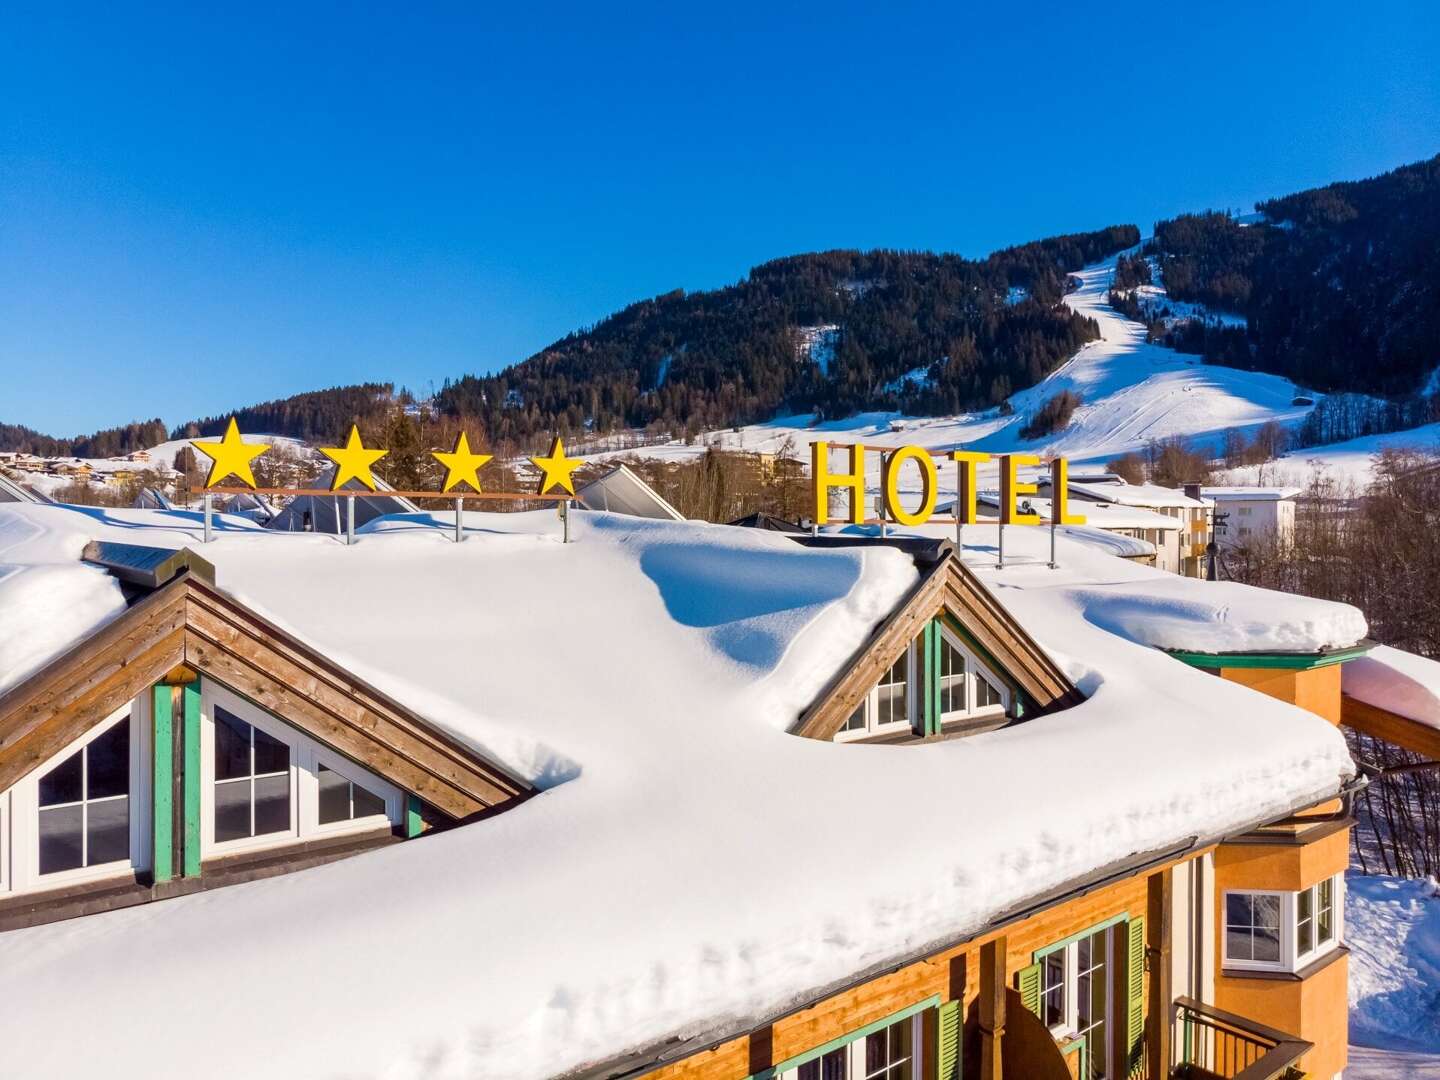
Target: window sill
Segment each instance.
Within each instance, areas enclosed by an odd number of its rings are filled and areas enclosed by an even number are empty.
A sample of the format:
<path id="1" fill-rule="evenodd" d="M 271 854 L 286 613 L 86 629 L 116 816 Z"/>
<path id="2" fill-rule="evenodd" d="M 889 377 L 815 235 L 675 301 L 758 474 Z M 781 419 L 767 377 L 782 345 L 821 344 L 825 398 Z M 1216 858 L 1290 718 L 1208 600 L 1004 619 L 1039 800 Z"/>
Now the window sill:
<path id="1" fill-rule="evenodd" d="M 1313 976 L 1348 953 L 1350 949 L 1342 944 L 1335 947 L 1323 955 L 1310 961 L 1296 971 L 1257 969 L 1243 969 L 1222 967 L 1221 976 L 1226 978 L 1283 981 L 1302 981 Z"/>

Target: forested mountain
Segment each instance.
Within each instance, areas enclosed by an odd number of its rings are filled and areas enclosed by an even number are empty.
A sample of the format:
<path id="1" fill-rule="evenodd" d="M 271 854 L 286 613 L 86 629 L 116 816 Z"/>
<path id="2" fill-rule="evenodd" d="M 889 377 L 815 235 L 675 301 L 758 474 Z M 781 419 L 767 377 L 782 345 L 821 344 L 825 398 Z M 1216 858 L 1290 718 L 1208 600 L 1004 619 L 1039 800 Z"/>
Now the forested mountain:
<path id="1" fill-rule="evenodd" d="M 74 438 L 56 438 L 42 434 L 24 426 L 0 423 L 0 451 L 16 451 L 44 456 L 108 457 L 121 455 L 153 446 L 166 440 L 167 435 L 165 426 L 159 418 L 104 430 L 85 436 Z"/>
<path id="2" fill-rule="evenodd" d="M 573 333 L 529 359 L 488 377 L 469 376 L 445 385 L 436 402 L 447 413 L 478 417 L 493 439 L 521 439 L 543 431 L 641 427 L 654 422 L 696 430 L 768 418 L 780 409 L 810 410 L 833 416 L 876 407 L 947 413 L 998 405 L 1016 390 L 1034 384 L 1098 334 L 1093 324 L 1060 305 L 1068 272 L 1139 242 L 1137 227 L 1128 225 L 1025 244 L 978 260 L 926 253 L 835 251 L 781 259 L 759 266 L 737 285 L 706 292 L 675 291 L 631 306 L 584 331 Z"/>
<path id="3" fill-rule="evenodd" d="M 364 422 L 387 412 L 393 404 L 394 388 L 392 384 L 368 383 L 309 392 L 238 409 L 233 412 L 179 425 L 170 438 L 188 438 L 221 434 L 233 414 L 241 430 L 289 436 L 307 440 L 340 438 L 352 422 Z"/>
<path id="4" fill-rule="evenodd" d="M 1411 393 L 1440 362 L 1440 161 L 1438 157 L 1367 180 L 1334 184 L 1258 204 L 1263 221 L 1245 224 L 1221 213 L 1189 215 L 1157 223 L 1153 244 L 1168 295 L 1247 316 L 1248 358 L 1221 334 L 1208 336 L 1204 349 L 1208 358 L 1287 376 L 1307 387 L 1398 395 Z"/>

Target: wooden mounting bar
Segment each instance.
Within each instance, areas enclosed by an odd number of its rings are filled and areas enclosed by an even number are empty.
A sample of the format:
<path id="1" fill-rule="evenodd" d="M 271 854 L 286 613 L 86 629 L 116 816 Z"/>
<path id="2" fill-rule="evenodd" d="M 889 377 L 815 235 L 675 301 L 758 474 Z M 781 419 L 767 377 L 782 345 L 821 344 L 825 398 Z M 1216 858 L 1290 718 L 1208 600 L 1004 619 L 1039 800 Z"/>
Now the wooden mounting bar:
<path id="1" fill-rule="evenodd" d="M 215 486 L 211 488 L 193 486 L 189 489 L 192 494 L 252 494 L 296 496 L 377 498 L 398 497 L 409 499 L 420 499 L 512 501 L 541 501 L 566 502 L 575 500 L 576 496 L 566 493 L 533 494 L 506 492 L 466 492 L 458 491 L 442 492 L 430 491 L 322 489 L 261 488 Z"/>

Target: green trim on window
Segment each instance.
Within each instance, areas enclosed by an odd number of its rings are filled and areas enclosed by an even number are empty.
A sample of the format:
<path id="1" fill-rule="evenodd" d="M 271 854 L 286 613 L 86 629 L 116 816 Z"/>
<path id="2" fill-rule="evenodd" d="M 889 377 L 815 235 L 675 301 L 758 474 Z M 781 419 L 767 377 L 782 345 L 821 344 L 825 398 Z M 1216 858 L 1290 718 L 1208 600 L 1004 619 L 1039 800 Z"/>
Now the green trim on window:
<path id="1" fill-rule="evenodd" d="M 418 837 L 423 830 L 423 818 L 421 812 L 421 799 L 416 795 L 407 793 L 406 797 L 405 820 L 405 834 L 407 838 Z"/>
<path id="2" fill-rule="evenodd" d="M 937 618 L 954 634 L 979 658 L 996 678 L 1009 690 L 1011 697 L 1010 715 L 1021 717 L 1034 702 L 987 649 L 978 642 L 948 610 L 943 610 Z"/>
<path id="3" fill-rule="evenodd" d="M 1310 670 L 1339 664 L 1363 656 L 1371 650 L 1372 644 L 1368 642 L 1346 648 L 1319 653 L 1202 653 L 1179 650 L 1169 650 L 1170 655 L 1193 667 L 1209 669 L 1234 668 L 1296 670 Z"/>
<path id="4" fill-rule="evenodd" d="M 935 1053 L 937 1080 L 963 1080 L 963 1049 L 962 1044 L 963 1018 L 961 1014 L 962 1003 L 959 999 L 946 1002 L 937 1007 L 936 1028 L 936 1049 Z"/>
<path id="5" fill-rule="evenodd" d="M 1129 913 L 1122 913 L 1069 936 L 1042 949 L 1034 951 L 1032 955 L 1032 962 L 1038 962 L 1045 957 L 1086 937 L 1122 923 L 1130 921 L 1131 917 Z"/>
<path id="6" fill-rule="evenodd" d="M 750 1075 L 744 1080 L 771 1080 L 784 1072 L 795 1068 L 891 1025 L 912 1017 L 926 1009 L 940 1006 L 940 996 L 936 994 L 886 1017 L 810 1050 Z M 917 1054 L 920 1050 L 921 1044 L 918 1040 L 915 1044 Z"/>
<path id="7" fill-rule="evenodd" d="M 1088 1076 L 1088 1035 L 1080 1035 L 1071 1038 L 1061 1049 L 1062 1059 L 1077 1051 L 1079 1055 L 1078 1066 L 1076 1075 L 1083 1077 Z"/>
<path id="8" fill-rule="evenodd" d="M 200 876 L 201 871 L 201 754 L 200 743 L 201 691 L 199 679 L 182 687 L 184 733 L 183 793 L 184 801 L 184 877 Z"/>
<path id="9" fill-rule="evenodd" d="M 170 881 L 174 876 L 173 839 L 172 835 L 173 815 L 173 720 L 172 689 L 169 685 L 157 684 L 152 687 L 152 877 L 156 883 Z"/>

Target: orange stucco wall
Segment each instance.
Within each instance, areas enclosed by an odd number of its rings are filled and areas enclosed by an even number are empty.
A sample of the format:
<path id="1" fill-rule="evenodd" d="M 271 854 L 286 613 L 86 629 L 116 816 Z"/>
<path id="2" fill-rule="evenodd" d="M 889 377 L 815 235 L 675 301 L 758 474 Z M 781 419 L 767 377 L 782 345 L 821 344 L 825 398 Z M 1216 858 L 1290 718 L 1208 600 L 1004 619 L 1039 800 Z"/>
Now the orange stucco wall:
<path id="1" fill-rule="evenodd" d="M 1333 664 L 1329 666 L 1298 671 L 1282 669 L 1254 668 L 1220 668 L 1221 677 L 1250 687 L 1269 696 L 1298 705 L 1338 725 L 1341 714 L 1341 665 Z"/>
<path id="2" fill-rule="evenodd" d="M 1349 861 L 1349 829 L 1343 829 L 1305 845 L 1223 843 L 1215 850 L 1216 908 L 1215 1005 L 1315 1043 L 1315 1047 L 1299 1063 L 1309 1075 L 1327 1080 L 1346 1066 L 1348 1036 L 1347 958 L 1343 955 L 1303 979 L 1275 979 L 1226 975 L 1223 962 L 1224 891 L 1239 889 L 1295 892 L 1344 871 Z"/>

